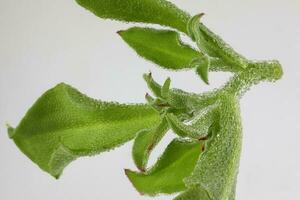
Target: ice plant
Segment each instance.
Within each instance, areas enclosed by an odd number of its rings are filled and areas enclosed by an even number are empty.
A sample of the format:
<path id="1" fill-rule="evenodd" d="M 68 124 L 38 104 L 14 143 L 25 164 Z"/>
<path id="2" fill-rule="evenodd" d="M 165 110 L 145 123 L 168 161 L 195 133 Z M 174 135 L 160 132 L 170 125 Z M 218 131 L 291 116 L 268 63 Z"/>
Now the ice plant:
<path id="1" fill-rule="evenodd" d="M 151 74 L 145 74 L 144 78 L 153 95 L 146 94 L 147 104 L 124 104 L 95 100 L 86 96 L 67 84 L 61 83 L 46 92 L 36 101 L 16 128 L 8 127 L 9 136 L 21 150 L 25 154 L 43 170 L 57 178 L 61 175 L 65 167 L 72 161 L 81 156 L 89 156 L 113 149 L 133 139 L 132 156 L 138 171 L 125 170 L 126 174 L 136 189 L 142 194 L 153 196 L 162 193 L 168 194 L 179 193 L 175 200 L 235 200 L 235 191 L 240 157 L 242 138 L 242 129 L 239 104 L 239 100 L 250 87 L 263 81 L 275 81 L 281 78 L 283 71 L 278 61 L 252 61 L 244 57 L 235 51 L 218 36 L 208 29 L 201 21 L 202 13 L 192 17 L 169 2 L 164 0 L 76 0 L 80 5 L 89 10 L 99 17 L 123 21 L 156 24 L 169 28 L 159 29 L 140 27 L 135 27 L 118 32 L 122 39 L 141 56 L 166 69 L 173 70 L 194 70 L 205 83 L 209 82 L 208 71 L 225 71 L 233 74 L 229 81 L 221 88 L 202 94 L 189 93 L 179 89 L 172 88 L 170 77 L 161 85 L 154 80 Z M 179 136 L 171 142 L 154 166 L 148 167 L 147 162 L 151 152 L 169 130 L 171 130 Z M 180 38 L 180 34 L 186 34 L 197 45 L 197 49 L 183 43 Z"/>

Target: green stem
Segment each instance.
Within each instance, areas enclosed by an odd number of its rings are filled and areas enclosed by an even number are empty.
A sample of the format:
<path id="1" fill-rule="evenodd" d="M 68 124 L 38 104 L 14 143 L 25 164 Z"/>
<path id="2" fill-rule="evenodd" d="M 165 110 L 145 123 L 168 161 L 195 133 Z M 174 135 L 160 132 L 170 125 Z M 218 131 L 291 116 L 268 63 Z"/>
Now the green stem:
<path id="1" fill-rule="evenodd" d="M 222 92 L 230 93 L 234 95 L 234 96 L 241 97 L 246 91 L 250 89 L 250 87 L 259 83 L 259 82 L 266 81 L 274 82 L 274 81 L 278 80 L 282 77 L 283 73 L 282 68 L 279 62 L 277 61 L 259 61 L 257 62 L 251 62 L 246 69 L 239 72 L 235 74 L 232 78 L 225 86 L 222 90 Z"/>
<path id="2" fill-rule="evenodd" d="M 209 70 L 212 71 L 219 72 L 217 71 L 228 72 L 236 73 L 240 71 L 241 70 L 237 70 L 237 68 L 233 68 L 224 62 L 222 59 L 214 57 L 210 57 L 210 63 Z"/>

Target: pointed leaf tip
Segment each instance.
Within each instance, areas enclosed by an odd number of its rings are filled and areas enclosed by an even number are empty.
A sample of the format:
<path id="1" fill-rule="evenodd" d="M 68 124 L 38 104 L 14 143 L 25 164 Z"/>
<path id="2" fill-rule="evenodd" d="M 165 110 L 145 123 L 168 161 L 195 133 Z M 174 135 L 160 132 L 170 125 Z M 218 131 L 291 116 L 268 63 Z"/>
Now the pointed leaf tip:
<path id="1" fill-rule="evenodd" d="M 121 30 L 117 31 L 117 34 L 121 36 L 122 36 L 122 33 L 124 33 L 124 30 Z"/>
<path id="2" fill-rule="evenodd" d="M 197 67 L 196 70 L 197 73 L 206 84 L 209 85 L 208 75 L 209 69 L 209 65 L 201 65 Z"/>
<path id="3" fill-rule="evenodd" d="M 144 73 L 143 76 L 144 79 L 147 80 L 151 78 L 152 78 L 152 73 L 150 70 L 148 73 Z"/>
<path id="4" fill-rule="evenodd" d="M 133 186 L 140 195 L 144 195 L 144 193 L 142 192 L 137 188 L 133 179 L 133 174 L 134 176 L 135 172 L 129 169 L 124 169 L 125 174 Z M 144 172 L 143 170 L 142 172 Z"/>
<path id="5" fill-rule="evenodd" d="M 187 24 L 187 32 L 189 36 L 190 36 L 192 40 L 196 40 L 194 33 L 195 34 L 193 29 L 194 27 L 192 26 L 195 26 L 195 23 L 199 23 L 202 16 L 204 16 L 204 13 L 200 13 L 196 15 L 191 18 L 190 19 Z"/>
<path id="6" fill-rule="evenodd" d="M 163 98 L 167 98 L 169 94 L 170 87 L 171 81 L 170 77 L 168 77 L 165 81 L 162 88 L 161 93 L 161 94 Z"/>
<path id="7" fill-rule="evenodd" d="M 147 93 L 146 92 L 145 98 L 148 103 L 148 104 L 153 105 L 153 104 L 155 101 L 155 100 L 152 96 Z"/>
<path id="8" fill-rule="evenodd" d="M 156 82 L 153 80 L 151 72 L 148 74 L 144 74 L 143 77 L 149 88 L 153 93 L 156 97 L 161 97 L 161 91 L 162 87 Z"/>
<path id="9" fill-rule="evenodd" d="M 195 67 L 196 67 L 196 72 L 204 82 L 205 82 L 208 86 L 209 82 L 208 78 L 209 68 L 211 64 L 210 59 L 207 55 L 203 54 L 202 56 L 195 59 L 191 62 L 191 65 Z"/>
<path id="10" fill-rule="evenodd" d="M 201 19 L 205 14 L 206 13 L 200 13 L 198 14 L 193 17 L 194 19 L 195 20 L 200 21 Z"/>
<path id="11" fill-rule="evenodd" d="M 8 134 L 9 138 L 13 138 L 13 137 L 15 133 L 15 129 L 8 124 L 6 124 Z"/>

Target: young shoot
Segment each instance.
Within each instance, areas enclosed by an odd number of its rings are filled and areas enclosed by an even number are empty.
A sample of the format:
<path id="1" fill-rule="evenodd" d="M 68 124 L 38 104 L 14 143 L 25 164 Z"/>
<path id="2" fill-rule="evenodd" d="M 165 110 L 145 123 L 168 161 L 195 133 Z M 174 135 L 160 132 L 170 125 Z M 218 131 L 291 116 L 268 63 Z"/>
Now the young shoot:
<path id="1" fill-rule="evenodd" d="M 252 61 L 238 53 L 205 25 L 201 21 L 203 14 L 192 16 L 165 0 L 77 0 L 77 3 L 101 18 L 130 22 L 142 23 L 137 26 L 117 32 L 120 36 L 137 54 L 146 59 L 165 69 L 176 71 L 185 70 L 193 70 L 205 84 L 210 84 L 209 71 L 232 72 L 232 76 L 225 85 L 215 90 L 201 94 L 191 93 L 172 87 L 171 79 L 166 77 L 166 81 L 161 84 L 155 81 L 151 73 L 144 75 L 144 79 L 153 95 L 146 93 L 146 104 L 127 104 L 97 100 L 88 97 L 69 85 L 62 83 L 47 91 L 34 103 L 16 128 L 8 127 L 9 136 L 23 153 L 43 170 L 56 178 L 60 177 L 65 167 L 74 160 L 82 156 L 92 156 L 115 148 L 133 139 L 132 157 L 137 169 L 133 170 L 125 169 L 126 174 L 133 185 L 141 194 L 152 196 L 162 194 L 179 193 L 175 200 L 234 200 L 242 142 L 242 127 L 239 100 L 250 87 L 264 81 L 274 82 L 282 77 L 283 73 L 280 63 L 274 60 L 268 61 Z M 178 136 L 168 145 L 153 167 L 147 164 L 152 151 L 166 134 L 170 129 Z M 196 49 L 180 40 L 180 34 L 185 34 L 195 43 Z M 162 30 L 146 27 L 145 24 L 155 24 L 163 26 Z"/>

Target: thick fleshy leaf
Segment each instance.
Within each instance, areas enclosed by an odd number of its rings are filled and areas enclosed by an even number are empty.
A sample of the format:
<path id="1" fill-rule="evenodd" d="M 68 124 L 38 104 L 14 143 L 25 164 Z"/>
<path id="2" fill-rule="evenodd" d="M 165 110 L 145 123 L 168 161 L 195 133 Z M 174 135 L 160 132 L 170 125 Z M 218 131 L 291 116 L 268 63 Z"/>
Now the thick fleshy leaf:
<path id="1" fill-rule="evenodd" d="M 209 84 L 208 75 L 209 68 L 209 64 L 202 64 L 198 66 L 197 65 L 196 72 L 200 77 L 206 84 Z"/>
<path id="2" fill-rule="evenodd" d="M 207 132 L 202 132 L 201 128 L 200 130 L 199 130 L 190 125 L 187 125 L 180 121 L 175 115 L 171 113 L 172 114 L 167 114 L 167 117 L 166 117 L 169 124 L 169 125 L 176 134 L 183 137 L 187 137 L 187 136 L 191 138 L 197 139 L 203 137 L 205 137 L 207 134 Z"/>
<path id="3" fill-rule="evenodd" d="M 212 129 L 212 134 L 206 145 L 206 149 L 201 156 L 191 176 L 184 180 L 188 187 L 200 187 L 206 190 L 212 200 L 223 199 L 227 199 L 231 196 L 235 186 L 239 163 L 242 138 L 242 133 L 239 105 L 236 98 L 228 95 L 220 96 L 220 119 L 217 128 Z"/>
<path id="4" fill-rule="evenodd" d="M 164 118 L 157 126 L 151 129 L 147 129 L 140 131 L 135 139 L 133 147 L 132 152 L 133 159 L 138 169 L 142 170 L 140 171 L 145 171 L 147 166 L 148 160 L 151 152 L 158 143 L 162 138 L 164 136 L 168 129 L 168 125 L 166 119 Z"/>
<path id="5" fill-rule="evenodd" d="M 181 42 L 178 32 L 167 30 L 161 30 L 157 29 L 147 28 L 134 27 L 129 29 L 125 31 L 120 31 L 119 33 L 126 43 L 131 47 L 142 57 L 153 62 L 162 67 L 167 69 L 176 70 L 186 69 L 193 68 L 190 63 L 197 57 L 201 56 L 200 52 L 198 52 L 189 46 Z"/>
<path id="6" fill-rule="evenodd" d="M 202 142 L 195 141 L 183 140 L 175 139 L 170 143 L 165 151 L 161 157 L 158 161 L 148 172 L 144 173 L 140 173 L 126 170 L 126 174 L 132 183 L 140 193 L 150 195 L 155 195 L 161 193 L 166 193 L 168 194 L 181 191 L 186 189 L 183 179 L 191 174 L 194 168 L 200 154 L 202 146 Z"/>
<path id="7" fill-rule="evenodd" d="M 109 19 L 113 19 L 128 22 L 139 22 L 146 23 L 159 24 L 164 26 L 168 26 L 179 30 L 183 32 L 187 31 L 186 29 L 187 23 L 190 17 L 187 13 L 183 11 L 178 8 L 173 4 L 168 1 L 164 0 L 76 0 L 79 4 L 92 12 L 96 15 L 102 18 Z"/>
<path id="8" fill-rule="evenodd" d="M 162 97 L 161 93 L 162 87 L 162 86 L 155 81 L 154 80 L 152 77 L 152 74 L 150 73 L 146 74 L 144 74 L 143 77 L 146 82 L 148 87 L 156 97 Z"/>
<path id="9" fill-rule="evenodd" d="M 94 100 L 82 94 L 75 89 L 65 84 L 59 84 L 42 95 L 27 113 L 16 129 L 9 128 L 9 134 L 16 144 L 21 150 L 26 155 L 41 168 L 57 178 L 68 163 L 80 156 L 91 155 L 112 149 L 134 138 L 137 132 L 143 129 L 151 128 L 160 122 L 160 115 L 150 106 L 141 104 L 133 105 L 127 105 L 115 103 L 110 103 Z"/>
<path id="10" fill-rule="evenodd" d="M 209 56 L 219 58 L 224 62 L 227 64 L 227 70 L 225 71 L 239 71 L 247 67 L 248 63 L 247 59 L 246 59 L 235 51 L 234 49 L 227 44 L 218 36 L 211 31 L 203 24 L 199 21 L 203 14 L 202 14 L 194 16 L 189 22 L 188 25 L 188 30 L 189 34 L 196 42 L 198 46 L 201 50 L 202 51 L 208 54 Z M 225 67 L 224 67 L 220 69 L 225 69 Z"/>
<path id="11" fill-rule="evenodd" d="M 205 55 L 200 58 L 195 59 L 191 65 L 196 67 L 196 72 L 200 77 L 206 84 L 209 84 L 208 77 L 209 68 L 211 64 L 210 62 L 210 58 L 207 56 Z"/>
<path id="12" fill-rule="evenodd" d="M 210 127 L 213 125 L 214 121 L 218 119 L 218 114 L 216 111 L 216 106 L 210 106 L 205 109 L 201 110 L 200 114 L 194 116 L 187 124 L 181 121 L 178 117 L 171 113 L 166 115 L 166 118 L 170 127 L 173 131 L 175 133 L 180 136 L 192 138 L 200 140 L 204 140 L 207 138 Z"/>
<path id="13" fill-rule="evenodd" d="M 161 90 L 161 96 L 165 99 L 167 99 L 169 95 L 171 81 L 172 80 L 168 77 L 164 83 Z"/>

